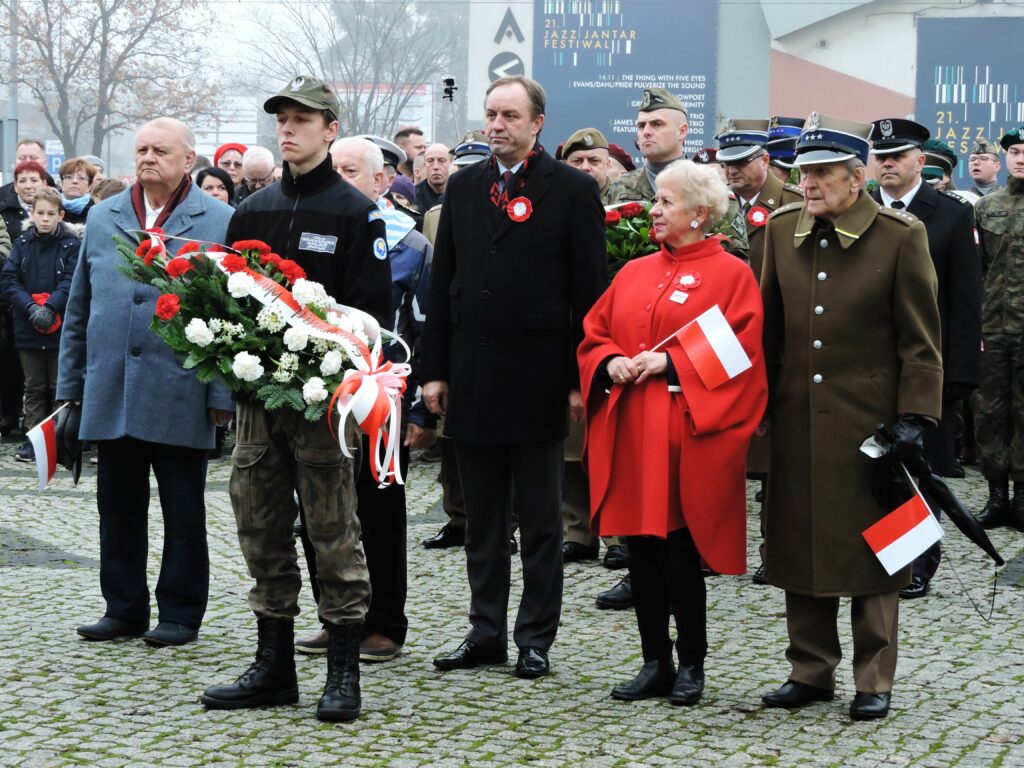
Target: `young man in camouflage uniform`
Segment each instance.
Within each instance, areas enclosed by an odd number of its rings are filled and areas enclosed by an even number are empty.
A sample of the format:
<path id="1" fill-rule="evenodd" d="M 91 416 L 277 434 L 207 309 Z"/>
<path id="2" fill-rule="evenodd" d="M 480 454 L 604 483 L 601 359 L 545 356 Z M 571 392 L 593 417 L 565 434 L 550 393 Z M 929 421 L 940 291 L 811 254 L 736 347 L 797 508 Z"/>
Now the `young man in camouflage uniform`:
<path id="1" fill-rule="evenodd" d="M 210 709 L 232 709 L 293 703 L 298 699 L 293 647 L 293 619 L 298 613 L 299 571 L 293 536 L 296 491 L 304 509 L 306 526 L 315 549 L 320 591 L 318 614 L 328 629 L 327 682 L 316 713 L 321 720 L 340 721 L 356 719 L 361 709 L 359 682 L 359 645 L 371 591 L 356 513 L 355 462 L 344 457 L 325 417 L 312 424 L 299 412 L 286 408 L 268 412 L 259 402 L 240 402 L 230 490 L 241 547 L 255 584 L 248 601 L 258 620 L 259 643 L 255 663 L 232 684 L 208 687 L 201 700 Z M 334 172 L 328 150 L 338 133 L 339 100 L 329 84 L 309 76 L 299 76 L 263 105 L 266 112 L 277 115 L 277 136 L 285 163 L 282 181 L 247 198 L 236 211 L 228 230 L 228 244 L 241 239 L 261 239 L 280 255 L 298 262 L 311 280 L 318 282 L 340 303 L 371 313 L 383 327 L 389 327 L 391 279 L 383 218 L 373 203 Z M 351 422 L 344 437 L 350 447 L 360 443 Z"/>
<path id="2" fill-rule="evenodd" d="M 1003 135 L 1001 144 L 1006 153 L 1008 185 L 985 196 L 976 204 L 976 221 L 980 240 L 984 278 L 982 322 L 981 384 L 974 397 L 975 431 L 978 464 L 989 484 L 989 499 L 978 518 L 985 528 L 1008 526 L 1024 531 L 1024 390 L 1018 370 L 1021 337 L 1024 332 L 1024 125 Z M 1009 479 L 1014 483 L 1012 505 L 1009 498 Z"/>

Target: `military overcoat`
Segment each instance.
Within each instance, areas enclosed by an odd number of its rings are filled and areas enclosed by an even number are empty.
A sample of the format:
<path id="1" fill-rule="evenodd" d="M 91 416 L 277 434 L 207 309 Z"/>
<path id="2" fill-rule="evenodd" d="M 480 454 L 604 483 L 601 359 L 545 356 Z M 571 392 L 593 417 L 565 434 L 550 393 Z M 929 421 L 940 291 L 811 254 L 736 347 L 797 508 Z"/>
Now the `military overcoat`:
<path id="1" fill-rule="evenodd" d="M 765 573 L 770 584 L 811 596 L 865 595 L 892 592 L 909 583 L 909 567 L 889 577 L 861 535 L 863 531 L 886 514 L 871 494 L 873 463 L 858 448 L 879 422 L 894 424 L 898 414 L 917 414 L 938 420 L 941 408 L 942 374 L 935 272 L 928 252 L 925 228 L 912 215 L 878 207 L 863 190 L 854 204 L 830 224 L 806 214 L 803 204 L 789 204 L 773 214 L 766 229 L 762 289 L 765 311 L 765 353 L 770 392 L 771 481 L 767 491 Z"/>

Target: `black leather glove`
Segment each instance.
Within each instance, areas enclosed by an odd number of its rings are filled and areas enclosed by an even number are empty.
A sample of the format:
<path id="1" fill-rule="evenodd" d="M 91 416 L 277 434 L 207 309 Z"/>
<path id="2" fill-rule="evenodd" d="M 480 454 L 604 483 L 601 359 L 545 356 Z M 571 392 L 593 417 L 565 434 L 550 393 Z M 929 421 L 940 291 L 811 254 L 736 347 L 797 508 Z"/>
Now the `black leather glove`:
<path id="1" fill-rule="evenodd" d="M 912 475 L 919 476 L 930 473 L 930 468 L 923 456 L 924 451 L 923 436 L 928 426 L 924 420 L 916 416 L 902 416 L 891 429 L 893 440 L 892 448 L 896 455 Z"/>
<path id="2" fill-rule="evenodd" d="M 28 318 L 36 330 L 43 332 L 47 330 L 53 325 L 55 318 L 54 311 L 45 305 L 37 305 Z"/>

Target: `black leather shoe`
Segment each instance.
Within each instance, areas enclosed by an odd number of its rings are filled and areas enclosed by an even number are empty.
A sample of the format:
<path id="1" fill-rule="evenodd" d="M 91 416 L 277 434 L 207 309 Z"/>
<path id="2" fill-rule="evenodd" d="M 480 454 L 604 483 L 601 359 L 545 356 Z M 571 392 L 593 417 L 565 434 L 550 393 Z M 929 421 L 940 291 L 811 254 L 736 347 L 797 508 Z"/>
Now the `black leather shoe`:
<path id="1" fill-rule="evenodd" d="M 598 545 L 588 546 L 578 542 L 568 541 L 563 543 L 562 553 L 563 557 L 563 564 L 587 560 L 596 560 L 598 557 Z"/>
<path id="2" fill-rule="evenodd" d="M 465 545 L 465 532 L 463 528 L 460 528 L 449 523 L 443 526 L 437 534 L 423 541 L 422 544 L 426 549 L 447 548 Z"/>
<path id="3" fill-rule="evenodd" d="M 678 673 L 669 695 L 669 703 L 676 706 L 692 706 L 698 704 L 703 692 L 705 679 L 703 667 L 696 665 L 684 665 L 679 668 Z"/>
<path id="4" fill-rule="evenodd" d="M 958 460 L 954 460 L 950 465 L 937 471 L 936 474 L 942 477 L 956 479 L 964 479 L 966 474 L 964 467 Z"/>
<path id="5" fill-rule="evenodd" d="M 144 642 L 151 646 L 157 647 L 170 646 L 180 646 L 195 641 L 198 636 L 198 630 L 179 624 L 168 622 L 159 622 L 155 628 L 146 632 L 143 636 Z"/>
<path id="6" fill-rule="evenodd" d="M 105 616 L 94 624 L 82 625 L 76 629 L 77 634 L 88 640 L 99 641 L 110 641 L 122 637 L 139 637 L 148 631 L 148 622 L 136 624 Z"/>
<path id="7" fill-rule="evenodd" d="M 923 597 L 927 595 L 929 590 L 929 580 L 919 576 L 913 576 L 911 584 L 901 589 L 899 593 L 901 598 L 906 599 L 914 599 Z"/>
<path id="8" fill-rule="evenodd" d="M 752 583 L 759 585 L 766 585 L 767 583 L 764 574 L 764 566 L 762 562 L 758 567 L 752 575 Z"/>
<path id="9" fill-rule="evenodd" d="M 442 670 L 471 669 L 483 665 L 494 665 L 506 663 L 508 658 L 506 650 L 490 649 L 482 646 L 472 641 L 466 640 L 453 652 L 447 655 L 437 657 L 432 661 L 435 666 Z"/>
<path id="10" fill-rule="evenodd" d="M 815 687 L 791 680 L 787 680 L 784 684 L 775 691 L 762 696 L 762 702 L 766 707 L 791 708 L 800 707 L 813 702 L 830 701 L 834 699 L 834 691 Z"/>
<path id="11" fill-rule="evenodd" d="M 850 707 L 850 714 L 853 719 L 858 720 L 878 719 L 886 717 L 889 711 L 891 699 L 891 693 L 884 693 L 876 694 L 857 692 Z"/>
<path id="12" fill-rule="evenodd" d="M 667 697 L 671 691 L 676 678 L 676 672 L 672 659 L 664 659 L 644 663 L 643 667 L 634 679 L 628 683 L 615 686 L 610 694 L 613 699 L 624 701 L 634 701 L 654 698 Z"/>
<path id="13" fill-rule="evenodd" d="M 627 547 L 620 545 L 612 545 L 607 548 L 604 556 L 603 563 L 604 567 L 615 570 L 628 567 L 630 563 L 630 553 Z"/>
<path id="14" fill-rule="evenodd" d="M 534 679 L 547 675 L 550 671 L 550 665 L 547 653 L 539 648 L 528 647 L 520 649 L 514 673 L 517 677 L 525 679 Z"/>
<path id="15" fill-rule="evenodd" d="M 628 575 L 610 589 L 600 593 L 596 599 L 596 604 L 599 609 L 612 610 L 624 610 L 634 607 L 634 602 L 630 578 Z"/>
<path id="16" fill-rule="evenodd" d="M 1005 526 L 1012 527 L 1013 523 L 1010 507 L 1008 481 L 1004 480 L 989 480 L 989 500 L 977 516 L 978 521 L 986 530 Z"/>

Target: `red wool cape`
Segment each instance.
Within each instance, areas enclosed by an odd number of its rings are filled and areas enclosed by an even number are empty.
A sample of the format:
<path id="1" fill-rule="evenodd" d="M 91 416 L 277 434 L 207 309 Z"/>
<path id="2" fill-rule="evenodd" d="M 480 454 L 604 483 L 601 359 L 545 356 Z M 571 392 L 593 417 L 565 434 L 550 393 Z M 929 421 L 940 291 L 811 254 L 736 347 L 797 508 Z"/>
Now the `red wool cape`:
<path id="1" fill-rule="evenodd" d="M 683 524 L 688 528 L 704 561 L 717 572 L 737 575 L 746 571 L 745 461 L 748 443 L 766 409 L 767 389 L 762 349 L 762 305 L 759 288 L 748 265 L 724 251 L 716 237 L 669 252 L 665 250 L 627 263 L 584 320 L 585 338 L 578 351 L 587 433 L 583 462 L 589 476 L 593 528 L 603 536 L 648 535 L 663 537 Z M 712 391 L 707 389 L 675 337 L 657 350 L 669 353 L 682 391 L 670 391 L 665 375 L 653 376 L 641 384 L 612 385 L 609 392 L 594 380 L 599 368 L 610 356 L 632 356 L 651 348 L 717 303 L 753 366 Z"/>

